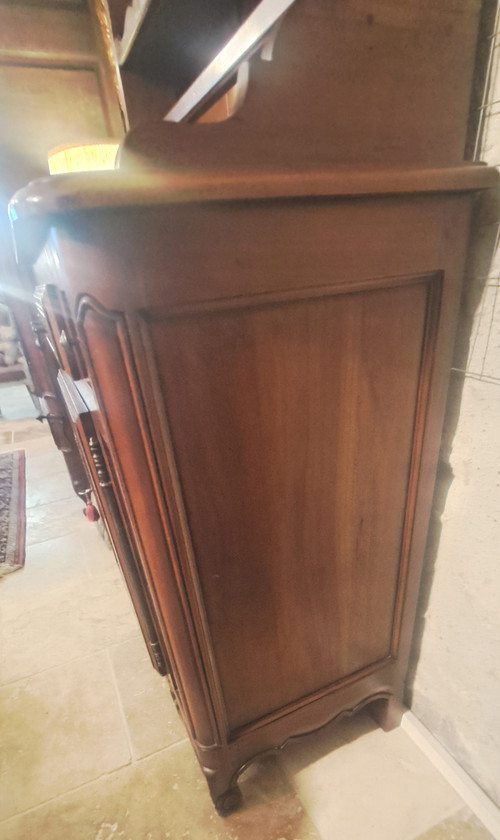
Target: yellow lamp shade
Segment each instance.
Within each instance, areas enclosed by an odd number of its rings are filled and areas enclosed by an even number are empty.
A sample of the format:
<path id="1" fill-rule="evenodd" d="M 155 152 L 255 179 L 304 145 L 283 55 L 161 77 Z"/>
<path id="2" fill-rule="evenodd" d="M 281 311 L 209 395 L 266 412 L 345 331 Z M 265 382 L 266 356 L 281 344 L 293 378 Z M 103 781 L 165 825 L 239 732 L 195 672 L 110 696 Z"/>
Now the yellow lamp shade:
<path id="1" fill-rule="evenodd" d="M 115 168 L 116 159 L 119 143 L 115 142 L 103 142 L 62 146 L 55 148 L 48 153 L 49 174 L 57 174 L 66 172 L 89 171 Z"/>

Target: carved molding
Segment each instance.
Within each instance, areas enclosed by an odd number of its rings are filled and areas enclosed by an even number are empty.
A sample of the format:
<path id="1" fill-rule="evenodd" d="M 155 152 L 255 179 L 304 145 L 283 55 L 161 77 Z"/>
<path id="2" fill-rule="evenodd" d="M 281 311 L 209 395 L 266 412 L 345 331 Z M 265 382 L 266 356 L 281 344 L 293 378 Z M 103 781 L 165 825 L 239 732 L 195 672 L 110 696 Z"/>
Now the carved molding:
<path id="1" fill-rule="evenodd" d="M 203 635 L 204 630 L 208 633 L 207 626 L 200 632 L 199 622 L 203 620 L 197 612 L 203 610 L 201 593 L 194 604 L 186 596 L 186 564 L 180 561 L 182 549 L 173 533 L 170 519 L 171 499 L 164 497 L 164 488 L 161 481 L 152 447 L 142 390 L 137 374 L 134 356 L 130 342 L 130 330 L 123 313 L 107 309 L 90 296 L 85 295 L 78 302 L 76 319 L 92 383 L 99 394 L 99 384 L 91 359 L 90 351 L 86 338 L 86 318 L 90 311 L 112 325 L 115 340 L 119 343 L 123 366 L 127 371 L 127 378 L 140 432 L 143 449 L 137 456 L 148 463 L 150 479 L 155 489 L 157 508 L 154 513 L 159 517 L 164 530 L 165 551 L 175 572 L 178 600 L 182 607 L 184 621 L 198 671 L 197 675 L 209 710 L 212 716 L 213 741 L 208 746 L 223 742 L 227 726 L 225 711 L 212 699 L 218 696 L 218 678 L 213 663 L 213 654 L 207 649 Z M 154 600 L 154 609 L 160 612 L 154 587 L 147 573 L 147 564 L 144 559 L 144 549 L 141 543 L 138 525 L 133 509 L 127 500 L 123 500 L 127 508 L 126 514 L 133 531 L 142 571 L 148 579 L 148 589 Z M 168 645 L 167 654 L 177 686 L 183 685 L 178 673 L 176 656 L 168 640 L 162 639 Z M 196 730 L 188 706 L 179 692 L 185 724 L 193 734 Z M 112 467 L 121 478 L 121 485 L 125 484 L 121 466 L 115 457 Z M 108 439 L 112 441 L 113 435 L 104 417 Z M 101 397 L 99 403 L 105 404 Z"/>

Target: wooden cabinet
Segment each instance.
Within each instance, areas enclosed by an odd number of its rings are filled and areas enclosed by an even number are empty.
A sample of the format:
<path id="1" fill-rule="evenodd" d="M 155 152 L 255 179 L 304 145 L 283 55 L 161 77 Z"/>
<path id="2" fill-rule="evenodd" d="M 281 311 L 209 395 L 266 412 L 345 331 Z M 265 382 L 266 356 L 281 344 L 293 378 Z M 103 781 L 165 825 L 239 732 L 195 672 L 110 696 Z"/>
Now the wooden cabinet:
<path id="1" fill-rule="evenodd" d="M 457 164 L 450 140 L 448 167 L 414 147 L 414 165 L 341 165 L 330 159 L 303 159 L 303 140 L 283 135 L 281 161 L 275 136 L 270 137 L 267 165 L 252 103 L 252 129 L 242 119 L 214 126 L 161 126 L 130 137 L 124 146 L 122 171 L 41 181 L 19 194 L 11 207 L 20 255 L 33 262 L 59 357 L 60 376 L 98 498 L 157 667 L 168 672 L 178 705 L 217 806 L 224 813 L 237 803 L 236 775 L 256 755 L 371 703 L 383 726 L 395 723 L 403 691 L 428 522 L 474 191 L 490 186 L 495 175 L 484 167 Z M 284 42 L 308 21 L 297 13 L 283 29 Z M 377 44 L 386 62 L 400 55 L 400 46 L 388 54 L 386 29 Z M 157 166 L 139 172 L 126 161 L 138 158 L 142 155 Z M 227 161 L 220 153 L 234 137 L 241 141 Z M 171 163 L 157 161 L 163 147 Z"/>

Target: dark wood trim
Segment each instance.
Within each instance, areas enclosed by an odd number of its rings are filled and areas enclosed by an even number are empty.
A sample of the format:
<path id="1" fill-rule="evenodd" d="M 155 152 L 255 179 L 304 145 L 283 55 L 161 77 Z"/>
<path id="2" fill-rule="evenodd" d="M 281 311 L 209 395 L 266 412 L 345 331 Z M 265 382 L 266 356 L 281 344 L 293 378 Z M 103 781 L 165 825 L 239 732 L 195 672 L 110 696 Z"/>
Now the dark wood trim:
<path id="1" fill-rule="evenodd" d="M 409 560 L 412 546 L 412 539 L 419 482 L 420 465 L 428 406 L 429 395 L 432 379 L 432 369 L 434 364 L 443 280 L 443 272 L 439 271 L 427 278 L 428 289 L 426 321 L 422 347 L 422 355 L 419 379 L 412 452 L 408 482 L 408 491 L 401 549 L 400 569 L 395 606 L 391 650 L 391 656 L 397 660 L 400 639 L 403 608 L 407 584 Z"/>

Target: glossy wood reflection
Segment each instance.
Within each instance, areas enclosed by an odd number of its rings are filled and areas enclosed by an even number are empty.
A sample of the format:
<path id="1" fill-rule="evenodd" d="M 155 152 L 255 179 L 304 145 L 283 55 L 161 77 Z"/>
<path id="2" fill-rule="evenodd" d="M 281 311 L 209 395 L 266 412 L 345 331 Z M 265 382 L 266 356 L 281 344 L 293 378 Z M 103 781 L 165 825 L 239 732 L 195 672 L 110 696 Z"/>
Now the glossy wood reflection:
<path id="1" fill-rule="evenodd" d="M 201 582 L 232 729 L 389 655 L 413 427 L 426 311 L 427 285 L 417 283 L 408 287 L 293 302 L 154 323 L 151 329 Z"/>

